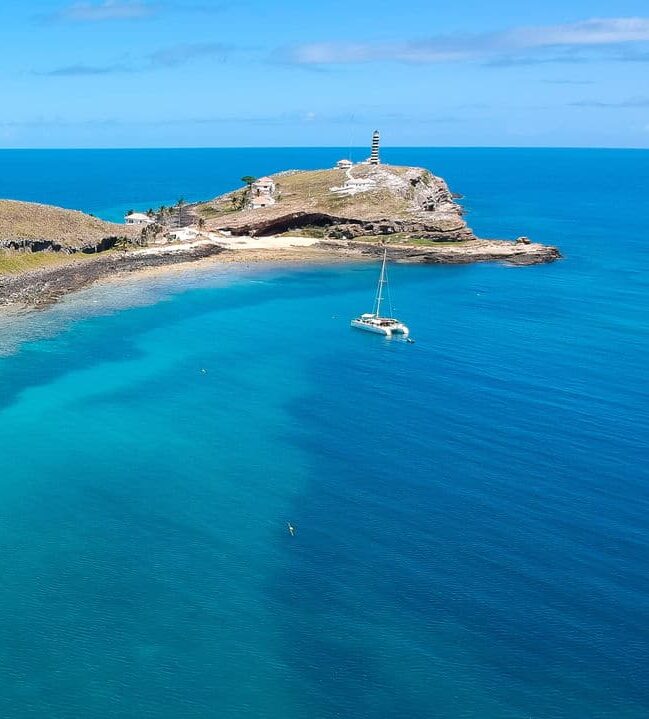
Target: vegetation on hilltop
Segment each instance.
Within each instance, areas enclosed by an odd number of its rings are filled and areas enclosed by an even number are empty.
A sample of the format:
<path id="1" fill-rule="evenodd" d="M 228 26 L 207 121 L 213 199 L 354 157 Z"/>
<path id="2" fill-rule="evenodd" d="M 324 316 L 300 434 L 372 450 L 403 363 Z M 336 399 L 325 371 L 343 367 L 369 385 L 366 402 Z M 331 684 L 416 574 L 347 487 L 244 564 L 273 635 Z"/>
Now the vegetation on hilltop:
<path id="1" fill-rule="evenodd" d="M 30 203 L 8 200 L 0 200 L 0 247 L 11 249 L 29 249 L 33 250 L 52 249 L 65 252 L 79 252 L 98 251 L 112 245 L 117 238 L 136 239 L 139 233 L 137 229 L 113 223 L 109 223 L 82 212 L 34 203 Z"/>
<path id="2" fill-rule="evenodd" d="M 0 275 L 6 274 L 10 275 L 23 273 L 46 268 L 52 268 L 73 263 L 85 262 L 94 258 L 96 255 L 80 253 L 73 255 L 57 252 L 22 252 L 6 250 L 0 250 Z"/>
<path id="3" fill-rule="evenodd" d="M 192 211 L 205 220 L 209 230 L 229 230 L 235 234 L 279 234 L 290 231 L 329 228 L 323 235 L 337 239 L 390 234 L 402 232 L 419 232 L 429 239 L 461 241 L 474 238 L 464 221 L 462 208 L 455 202 L 444 180 L 421 168 L 384 165 L 358 164 L 347 171 L 339 168 L 308 171 L 285 171 L 272 176 L 275 183 L 274 205 L 252 210 L 245 201 L 247 189 L 239 189 L 192 207 Z M 352 190 L 335 191 L 331 188 L 343 188 L 349 182 Z"/>

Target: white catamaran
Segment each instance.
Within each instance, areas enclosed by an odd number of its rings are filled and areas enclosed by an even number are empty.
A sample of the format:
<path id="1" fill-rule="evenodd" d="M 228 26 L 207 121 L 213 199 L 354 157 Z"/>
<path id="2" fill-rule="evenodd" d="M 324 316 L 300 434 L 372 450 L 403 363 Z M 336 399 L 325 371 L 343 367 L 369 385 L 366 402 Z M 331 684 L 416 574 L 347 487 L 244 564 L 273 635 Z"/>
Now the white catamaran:
<path id="1" fill-rule="evenodd" d="M 387 298 L 390 308 L 390 315 L 392 315 L 392 310 L 389 292 L 386 266 L 387 258 L 387 248 L 384 248 L 384 252 L 380 276 L 372 314 L 370 313 L 364 313 L 359 317 L 351 321 L 351 326 L 363 330 L 384 335 L 390 337 L 394 334 L 400 334 L 406 337 L 409 333 L 408 327 L 397 319 L 390 317 L 382 317 L 380 313 L 383 298 L 384 287 L 387 288 Z"/>

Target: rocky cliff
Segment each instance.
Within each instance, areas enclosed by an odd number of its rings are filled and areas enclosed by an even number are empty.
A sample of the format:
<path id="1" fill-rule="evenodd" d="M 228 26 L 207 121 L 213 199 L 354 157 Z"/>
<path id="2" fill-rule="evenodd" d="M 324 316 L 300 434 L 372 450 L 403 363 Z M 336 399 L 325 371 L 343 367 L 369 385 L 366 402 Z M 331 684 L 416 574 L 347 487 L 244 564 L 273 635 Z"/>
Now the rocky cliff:
<path id="1" fill-rule="evenodd" d="M 454 200 L 445 181 L 422 168 L 381 165 L 377 166 L 360 164 L 348 171 L 337 169 L 313 171 L 291 171 L 274 175 L 276 205 L 257 209 L 239 209 L 245 200 L 245 190 L 230 192 L 210 202 L 193 206 L 193 211 L 205 220 L 209 229 L 227 231 L 235 234 L 261 236 L 306 229 L 320 229 L 324 237 L 335 239 L 351 239 L 359 237 L 404 233 L 433 241 L 458 242 L 476 239 L 465 223 L 462 209 Z"/>

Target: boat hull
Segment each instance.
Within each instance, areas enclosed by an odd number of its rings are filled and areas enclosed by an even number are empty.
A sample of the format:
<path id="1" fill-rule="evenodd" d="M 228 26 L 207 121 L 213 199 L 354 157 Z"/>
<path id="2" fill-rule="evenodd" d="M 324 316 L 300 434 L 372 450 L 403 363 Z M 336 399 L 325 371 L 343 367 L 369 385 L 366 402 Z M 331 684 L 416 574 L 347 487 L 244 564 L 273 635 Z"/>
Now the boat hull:
<path id="1" fill-rule="evenodd" d="M 390 337 L 393 334 L 391 329 L 372 325 L 358 321 L 352 320 L 351 327 L 362 330 L 368 332 L 379 334 Z"/>
<path id="2" fill-rule="evenodd" d="M 351 327 L 376 334 L 380 334 L 387 337 L 391 337 L 395 334 L 399 334 L 405 337 L 409 334 L 409 328 L 402 323 L 396 322 L 388 324 L 381 324 L 375 321 L 364 321 L 360 319 L 351 320 Z"/>

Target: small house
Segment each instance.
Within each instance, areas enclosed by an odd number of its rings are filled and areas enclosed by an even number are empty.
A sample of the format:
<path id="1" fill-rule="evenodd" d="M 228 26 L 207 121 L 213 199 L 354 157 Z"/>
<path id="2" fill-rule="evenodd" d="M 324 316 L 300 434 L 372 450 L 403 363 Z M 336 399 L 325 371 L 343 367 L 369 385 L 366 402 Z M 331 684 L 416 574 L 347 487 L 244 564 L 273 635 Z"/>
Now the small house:
<path id="1" fill-rule="evenodd" d="M 274 181 L 269 177 L 263 177 L 256 180 L 252 185 L 252 190 L 254 195 L 264 194 L 268 194 L 272 195 L 275 191 L 276 186 Z"/>
<path id="2" fill-rule="evenodd" d="M 256 209 L 273 206 L 277 202 L 272 196 L 268 195 L 261 195 L 259 196 L 253 196 L 251 200 L 251 205 L 252 209 Z"/>
<path id="3" fill-rule="evenodd" d="M 256 209 L 267 207 L 274 205 L 277 202 L 273 196 L 275 192 L 276 188 L 275 182 L 269 177 L 262 177 L 255 181 L 251 186 L 250 207 Z"/>
<path id="4" fill-rule="evenodd" d="M 154 223 L 155 220 L 144 213 L 138 213 L 134 212 L 129 214 L 125 216 L 125 222 L 127 225 L 138 226 L 145 226 Z"/>

